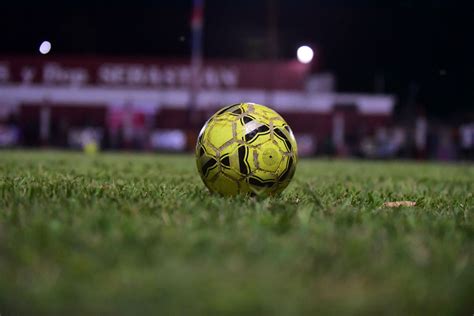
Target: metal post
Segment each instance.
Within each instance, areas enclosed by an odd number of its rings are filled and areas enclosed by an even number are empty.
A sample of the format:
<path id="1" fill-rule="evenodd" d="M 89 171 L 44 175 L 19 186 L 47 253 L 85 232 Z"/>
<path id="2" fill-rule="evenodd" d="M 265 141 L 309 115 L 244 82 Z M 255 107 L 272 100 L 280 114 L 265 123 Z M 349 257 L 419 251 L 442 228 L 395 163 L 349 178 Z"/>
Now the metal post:
<path id="1" fill-rule="evenodd" d="M 49 106 L 42 106 L 40 112 L 40 140 L 42 145 L 48 145 L 49 141 L 50 129 L 50 114 L 51 110 Z"/>
<path id="2" fill-rule="evenodd" d="M 191 75 L 190 94 L 188 108 L 188 123 L 192 126 L 196 125 L 197 121 L 196 115 L 196 107 L 197 109 L 201 80 L 201 71 L 203 62 L 202 53 L 203 24 L 204 6 L 204 0 L 193 0 L 193 6 L 191 20 Z"/>

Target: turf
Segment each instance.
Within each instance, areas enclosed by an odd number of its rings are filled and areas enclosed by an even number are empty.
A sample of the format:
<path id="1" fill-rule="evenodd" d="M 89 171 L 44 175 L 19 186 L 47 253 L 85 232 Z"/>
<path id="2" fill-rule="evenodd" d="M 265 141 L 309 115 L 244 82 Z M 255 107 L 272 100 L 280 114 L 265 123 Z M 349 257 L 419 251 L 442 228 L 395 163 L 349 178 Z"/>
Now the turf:
<path id="1" fill-rule="evenodd" d="M 0 151 L 0 312 L 1 316 L 21 314 L 125 315 L 148 314 L 175 315 L 300 315 L 305 314 L 382 315 L 471 315 L 474 311 L 474 224 L 474 167 L 467 165 L 427 164 L 408 162 L 381 162 L 300 160 L 294 181 L 280 197 L 265 199 L 241 197 L 225 198 L 209 194 L 200 181 L 191 156 L 158 155 L 106 154 L 90 157 L 77 153 Z M 416 207 L 385 208 L 383 202 L 400 200 L 416 201 Z"/>

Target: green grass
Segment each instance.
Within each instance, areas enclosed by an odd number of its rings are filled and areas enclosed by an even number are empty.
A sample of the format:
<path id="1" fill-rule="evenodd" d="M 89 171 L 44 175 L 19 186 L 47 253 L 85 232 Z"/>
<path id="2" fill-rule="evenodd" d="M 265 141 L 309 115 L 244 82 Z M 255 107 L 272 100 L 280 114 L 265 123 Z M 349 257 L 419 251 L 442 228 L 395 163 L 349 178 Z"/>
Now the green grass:
<path id="1" fill-rule="evenodd" d="M 301 160 L 292 184 L 281 196 L 264 200 L 244 197 L 225 198 L 209 194 L 201 183 L 191 156 L 110 154 L 87 157 L 77 153 L 0 151 L 0 312 L 2 316 L 22 314 L 128 315 L 145 314 L 176 315 L 300 315 L 304 314 L 379 315 L 471 315 L 474 311 L 474 167 L 467 165 L 427 164 L 403 162 L 378 162 Z M 384 208 L 383 201 L 416 200 L 417 207 Z"/>

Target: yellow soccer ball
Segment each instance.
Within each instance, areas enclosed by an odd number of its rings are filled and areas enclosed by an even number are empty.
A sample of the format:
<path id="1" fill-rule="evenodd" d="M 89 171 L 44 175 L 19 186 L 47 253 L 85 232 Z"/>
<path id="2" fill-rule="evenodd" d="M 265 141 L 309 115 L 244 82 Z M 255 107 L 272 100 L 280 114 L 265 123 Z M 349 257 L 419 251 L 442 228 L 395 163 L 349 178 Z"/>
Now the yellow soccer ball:
<path id="1" fill-rule="evenodd" d="M 199 134 L 196 147 L 196 156 L 197 168 L 204 183 L 209 190 L 227 196 L 242 194 L 265 196 L 278 194 L 286 188 L 294 175 L 297 162 L 297 144 L 291 129 L 282 117 L 275 111 L 265 106 L 253 103 L 240 103 L 223 108 L 213 115 L 205 124 Z"/>

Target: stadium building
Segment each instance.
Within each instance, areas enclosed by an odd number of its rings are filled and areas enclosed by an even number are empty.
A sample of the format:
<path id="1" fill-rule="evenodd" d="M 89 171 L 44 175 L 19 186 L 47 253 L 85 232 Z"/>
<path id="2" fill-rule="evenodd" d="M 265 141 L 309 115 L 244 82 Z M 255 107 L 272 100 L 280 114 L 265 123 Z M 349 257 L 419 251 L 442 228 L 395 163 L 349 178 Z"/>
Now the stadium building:
<path id="1" fill-rule="evenodd" d="M 192 84 L 192 72 L 188 60 L 113 58 L 56 57 L 55 56 L 0 58 L 0 122 L 8 117 L 17 118 L 19 132 L 17 141 L 26 146 L 42 145 L 79 147 L 85 130 L 89 136 L 98 138 L 103 147 L 170 150 L 183 150 L 192 148 L 198 130 L 209 116 L 222 106 L 246 101 L 269 105 L 285 117 L 297 136 L 302 154 L 313 154 L 330 141 L 335 148 L 342 149 L 366 134 L 390 123 L 394 100 L 394 96 L 334 92 L 334 78 L 330 74 L 311 76 L 309 66 L 296 61 L 252 62 L 221 60 L 206 61 L 200 72 L 201 76 L 198 86 Z"/>

